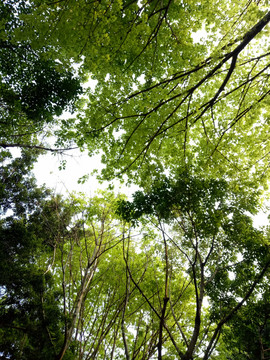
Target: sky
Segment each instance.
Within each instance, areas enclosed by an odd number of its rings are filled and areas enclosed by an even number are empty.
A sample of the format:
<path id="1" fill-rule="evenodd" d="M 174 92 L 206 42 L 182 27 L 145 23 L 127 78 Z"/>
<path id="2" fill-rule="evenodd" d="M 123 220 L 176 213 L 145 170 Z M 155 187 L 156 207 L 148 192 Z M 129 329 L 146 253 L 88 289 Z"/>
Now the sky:
<path id="1" fill-rule="evenodd" d="M 107 182 L 100 183 L 95 176 L 91 175 L 94 169 L 103 169 L 99 155 L 91 157 L 88 156 L 87 152 L 82 153 L 78 150 L 71 150 L 63 156 L 55 154 L 48 153 L 39 157 L 38 161 L 35 165 L 33 172 L 37 180 L 37 184 L 40 185 L 46 184 L 46 186 L 54 190 L 54 193 L 66 195 L 73 192 L 83 192 L 88 197 L 94 196 L 96 191 L 100 189 L 104 190 L 111 185 Z M 139 188 L 135 186 L 128 187 L 120 184 L 116 179 L 114 182 L 114 189 L 115 193 L 125 193 L 130 198 L 132 194 Z M 59 170 L 60 162 L 62 160 L 66 160 L 66 166 L 64 170 Z M 89 175 L 89 179 L 84 183 L 78 183 L 78 180 L 86 175 Z"/>
<path id="2" fill-rule="evenodd" d="M 50 153 L 40 156 L 39 159 L 34 168 L 34 173 L 37 179 L 38 185 L 42 185 L 44 183 L 51 188 L 57 193 L 63 194 L 75 191 L 80 191 L 85 193 L 90 196 L 93 191 L 99 187 L 98 181 L 93 177 L 83 184 L 79 184 L 78 180 L 82 177 L 91 173 L 96 167 L 100 167 L 100 161 L 99 157 L 90 158 L 85 154 L 80 153 L 78 150 L 72 150 L 65 155 L 51 154 Z M 66 160 L 66 165 L 65 169 L 61 170 L 59 168 L 61 160 Z"/>

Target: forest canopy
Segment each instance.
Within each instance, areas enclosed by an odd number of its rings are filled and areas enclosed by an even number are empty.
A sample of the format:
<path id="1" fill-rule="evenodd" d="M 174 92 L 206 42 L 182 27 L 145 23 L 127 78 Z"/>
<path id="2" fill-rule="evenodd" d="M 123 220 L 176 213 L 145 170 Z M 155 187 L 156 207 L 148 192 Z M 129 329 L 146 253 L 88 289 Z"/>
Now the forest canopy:
<path id="1" fill-rule="evenodd" d="M 267 223 L 262 229 L 255 226 L 253 216 L 262 212 L 269 196 L 270 129 L 269 115 L 270 73 L 269 28 L 270 16 L 268 0 L 209 1 L 161 0 L 67 0 L 47 1 L 3 0 L 0 5 L 0 252 L 0 359 L 63 359 L 188 360 L 201 359 L 233 360 L 264 359 L 270 357 L 269 230 Z M 130 199 L 124 194 L 115 194 L 111 188 L 98 192 L 90 198 L 81 193 L 62 196 L 43 186 L 39 188 L 31 171 L 41 152 L 62 154 L 74 148 L 89 152 L 89 156 L 100 153 L 104 167 L 98 175 L 101 181 L 119 179 L 140 188 Z M 20 148 L 20 155 L 15 157 L 12 148 Z"/>

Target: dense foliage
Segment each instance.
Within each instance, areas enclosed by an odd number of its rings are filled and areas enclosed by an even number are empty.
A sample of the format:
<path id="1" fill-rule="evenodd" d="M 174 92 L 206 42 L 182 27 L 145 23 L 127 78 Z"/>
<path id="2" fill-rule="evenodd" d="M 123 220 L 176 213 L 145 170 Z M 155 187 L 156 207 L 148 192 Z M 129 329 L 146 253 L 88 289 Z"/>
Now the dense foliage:
<path id="1" fill-rule="evenodd" d="M 29 4 L 20 1 L 17 6 L 8 2 L 1 2 L 0 9 L 0 89 L 1 93 L 0 98 L 0 148 L 20 147 L 29 148 L 38 148 L 47 147 L 39 140 L 49 131 L 48 124 L 55 120 L 55 115 L 61 115 L 64 109 L 74 110 L 74 103 L 81 91 L 81 86 L 78 78 L 75 77 L 70 70 L 62 66 L 61 62 L 45 58 L 48 48 L 44 47 L 36 50 L 29 39 L 22 41 L 16 39 L 12 39 L 11 33 L 24 23 L 18 17 L 18 11 L 25 13 L 30 11 Z"/>
<path id="2" fill-rule="evenodd" d="M 268 193 L 269 161 L 269 28 L 270 16 L 268 0 L 219 1 L 145 0 L 60 0 L 56 1 L 24 0 L 3 0 L 0 5 L 0 326 L 0 359 L 64 359 L 189 360 L 202 359 L 232 360 L 266 359 L 270 350 L 269 265 L 269 227 L 258 229 L 251 218 L 260 212 Z M 106 190 L 88 199 L 82 194 L 71 194 L 65 198 L 44 187 L 38 187 L 31 171 L 40 153 L 45 151 L 62 152 L 73 147 L 86 148 L 90 155 L 100 152 L 105 166 L 99 175 L 102 180 L 119 178 L 140 187 L 131 200 Z M 20 154 L 16 156 L 10 148 L 19 148 Z M 70 111 L 66 117 L 59 116 L 65 111 Z"/>
<path id="3" fill-rule="evenodd" d="M 268 171 L 269 142 L 266 135 L 269 131 L 268 118 L 269 73 L 268 24 L 270 17 L 266 1 L 234 1 L 230 3 L 213 0 L 200 2 L 192 1 L 115 1 L 110 2 L 60 1 L 45 4 L 35 0 L 33 13 L 24 16 L 25 27 L 18 35 L 23 39 L 39 34 L 36 46 L 56 45 L 49 55 L 65 60 L 72 58 L 81 63 L 81 71 L 90 73 L 98 82 L 94 90 L 88 89 L 88 106 L 83 108 L 78 116 L 79 122 L 66 122 L 60 133 L 63 141 L 73 139 L 80 146 L 87 146 L 91 154 L 99 149 L 104 151 L 103 159 L 107 166 L 103 173 L 107 179 L 124 172 L 134 181 L 144 184 L 158 171 L 163 172 L 165 168 L 171 172 L 177 167 L 195 165 L 216 176 L 226 175 L 232 177 L 241 172 L 243 177 L 265 177 Z"/>

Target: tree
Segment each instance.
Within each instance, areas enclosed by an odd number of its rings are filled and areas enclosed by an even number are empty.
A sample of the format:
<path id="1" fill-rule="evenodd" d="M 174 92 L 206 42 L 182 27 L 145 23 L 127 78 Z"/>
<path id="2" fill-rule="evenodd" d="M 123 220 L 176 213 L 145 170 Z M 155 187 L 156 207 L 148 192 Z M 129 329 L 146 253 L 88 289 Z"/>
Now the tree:
<path id="1" fill-rule="evenodd" d="M 65 200 L 58 196 L 46 199 L 36 197 L 36 206 L 31 208 L 24 206 L 25 213 L 20 206 L 18 213 L 14 207 L 14 215 L 1 220 L 1 289 L 0 336 L 1 340 L 0 351 L 6 357 L 17 359 L 85 359 L 109 355 L 111 359 L 122 350 L 123 345 L 120 327 L 126 317 L 127 308 L 126 295 L 131 302 L 137 296 L 134 286 L 127 291 L 125 283 L 125 264 L 122 254 L 122 243 L 130 234 L 117 218 L 114 212 L 116 202 L 112 194 L 103 193 L 101 197 L 96 197 L 87 201 L 75 197 Z M 141 319 L 141 325 L 137 324 L 137 332 L 146 326 Z M 22 181 L 16 185 L 24 193 L 24 185 Z M 32 200 L 20 197 L 20 204 Z M 144 306 L 134 303 L 133 311 Z M 135 314 L 127 323 L 138 321 Z M 142 340 L 138 338 L 136 343 L 140 350 Z M 143 336 L 152 338 L 148 331 Z M 142 266 L 136 260 L 136 266 Z M 133 254 L 139 259 L 134 249 Z"/>
<path id="2" fill-rule="evenodd" d="M 221 357 L 223 352 L 217 346 L 226 324 L 231 324 L 233 331 L 237 331 L 232 324 L 240 327 L 240 322 L 232 320 L 236 314 L 246 311 L 244 304 L 260 293 L 260 285 L 270 267 L 268 240 L 262 231 L 256 230 L 246 212 L 254 213 L 256 209 L 256 198 L 244 195 L 242 191 L 232 189 L 224 181 L 200 179 L 185 173 L 174 180 L 167 180 L 156 185 L 147 193 L 135 192 L 133 202 L 122 200 L 119 204 L 119 212 L 126 220 L 135 222 L 143 216 L 150 216 L 151 221 L 161 234 L 160 245 L 163 267 L 163 286 L 157 289 L 160 297 L 160 305 L 157 309 L 151 299 L 146 297 L 149 306 L 154 312 L 159 325 L 159 341 L 157 347 L 158 359 L 162 359 L 162 348 L 166 349 L 165 355 L 186 360 L 190 360 L 196 357 L 206 360 L 210 358 L 216 347 Z M 188 302 L 193 311 L 184 313 L 182 299 L 185 291 L 189 291 Z M 130 270 L 131 279 L 138 287 L 140 286 L 134 279 Z M 179 284 L 179 275 L 183 279 Z M 209 305 L 205 307 L 206 299 Z M 261 317 L 260 322 L 265 323 Z"/>
<path id="3" fill-rule="evenodd" d="M 1 181 L 0 188 L 0 199 L 1 205 L 0 212 L 2 218 L 7 212 L 13 212 L 14 217 L 25 216 L 35 210 L 40 200 L 45 196 L 49 194 L 49 191 L 44 188 L 37 188 L 35 179 L 31 173 L 31 171 L 38 156 L 38 151 L 23 150 L 19 158 L 13 158 L 9 151 L 0 151 L 0 162 L 1 166 L 0 171 L 0 177 Z"/>
<path id="4" fill-rule="evenodd" d="M 229 324 L 228 328 L 224 331 L 224 343 L 227 355 L 232 359 L 238 360 L 245 359 L 267 359 L 269 356 L 270 341 L 269 343 L 269 305 L 268 290 L 261 289 L 261 293 L 262 295 L 260 299 L 256 298 L 251 299 L 247 303 L 232 320 Z"/>
<path id="5" fill-rule="evenodd" d="M 41 224 L 45 218 L 44 228 L 39 229 L 43 238 L 55 251 L 54 259 L 51 264 L 51 271 L 56 273 L 58 288 L 62 293 L 62 299 L 61 308 L 65 319 L 64 334 L 64 340 L 61 348 L 56 355 L 56 359 L 66 358 L 66 352 L 72 347 L 78 359 L 86 359 L 107 357 L 112 359 L 120 355 L 122 350 L 133 352 L 133 358 L 140 358 L 142 350 L 149 358 L 155 351 L 157 332 L 155 328 L 149 329 L 147 322 L 143 321 L 143 315 L 148 314 L 149 310 L 144 301 L 138 301 L 139 292 L 135 285 L 131 285 L 126 267 L 125 248 L 125 243 L 130 241 L 131 234 L 128 227 L 124 226 L 115 216 L 116 200 L 111 194 L 102 193 L 102 197 L 92 198 L 88 203 L 82 200 L 74 198 L 64 203 L 55 199 L 40 213 L 41 219 L 34 219 L 35 224 Z M 132 268 L 136 268 L 136 277 L 141 283 L 144 279 L 145 267 L 148 259 L 137 254 L 134 246 L 130 245 L 128 256 L 133 258 L 132 263 Z M 144 287 L 148 287 L 151 278 L 147 277 Z M 64 215 L 72 213 L 72 222 Z M 135 325 L 137 330 L 132 333 L 130 329 L 135 329 Z"/>
<path id="6" fill-rule="evenodd" d="M 74 75 L 74 71 L 70 68 L 66 67 L 58 61 L 46 59 L 45 55 L 49 48 L 35 49 L 32 43 L 29 39 L 22 41 L 16 41 L 11 38 L 11 33 L 23 24 L 19 16 L 30 11 L 29 3 L 24 1 L 17 2 L 9 1 L 3 1 L 0 6 L 0 20 L 1 24 L 0 35 L 0 87 L 1 91 L 0 104 L 0 130 L 1 134 L 0 143 L 0 148 L 10 148 L 14 147 L 25 148 L 46 148 L 46 144 L 41 143 L 50 135 L 51 130 L 49 125 L 56 122 L 55 116 L 59 116 L 65 110 L 74 111 L 75 102 L 82 90 L 79 78 Z"/>
<path id="7" fill-rule="evenodd" d="M 56 344 L 61 341 L 61 314 L 58 307 L 59 295 L 53 289 L 53 278 L 44 271 L 44 264 L 40 266 L 39 261 L 41 254 L 51 255 L 49 249 L 45 247 L 36 232 L 36 228 L 29 219 L 42 205 L 50 193 L 48 189 L 37 187 L 34 179 L 30 172 L 33 165 L 33 160 L 36 156 L 33 152 L 25 151 L 20 158 L 7 159 L 6 152 L 1 151 L 2 165 L 0 173 L 1 183 L 0 195 L 1 201 L 0 240 L 0 286 L 1 290 L 0 299 L 0 351 L 2 358 L 21 359 L 36 359 L 53 358 L 55 349 L 52 345 L 52 336 Z"/>
<path id="8" fill-rule="evenodd" d="M 68 61 L 71 57 L 82 62 L 82 71 L 89 73 L 98 83 L 94 91 L 89 91 L 89 107 L 81 111 L 75 128 L 70 128 L 71 122 L 64 124 L 61 135 L 63 139 L 75 139 L 80 146 L 87 145 L 90 153 L 100 149 L 104 150 L 103 161 L 108 165 L 103 174 L 105 178 L 111 178 L 124 172 L 135 181 L 145 184 L 149 179 L 148 174 L 154 175 L 166 169 L 170 171 L 193 164 L 216 176 L 226 176 L 262 177 L 267 175 L 269 150 L 268 133 L 268 49 L 267 40 L 270 15 L 264 1 L 234 1 L 232 7 L 215 0 L 206 2 L 146 1 L 139 2 L 130 1 L 118 2 L 95 1 L 90 4 L 83 1 L 71 2 L 60 1 L 48 3 L 32 2 L 35 6 L 29 14 L 23 16 L 26 26 L 22 28 L 26 37 L 38 33 L 38 47 L 45 43 L 59 44 L 52 56 Z M 200 31 L 205 29 L 206 35 L 200 37 Z M 263 152 L 258 145 L 262 144 Z"/>
<path id="9" fill-rule="evenodd" d="M 240 1 L 229 3 L 214 0 L 197 2 L 187 1 L 76 1 L 4 0 L 0 6 L 1 146 L 1 178 L 0 261 L 1 273 L 0 352 L 7 358 L 44 359 L 143 359 L 174 360 L 244 358 L 249 354 L 263 358 L 269 343 L 267 331 L 269 325 L 267 280 L 269 276 L 269 233 L 254 228 L 250 215 L 258 211 L 263 186 L 267 186 L 269 154 L 268 88 L 269 74 L 267 34 L 270 17 L 265 1 Z M 46 137 L 52 131 L 60 148 L 74 143 L 81 148 L 87 147 L 90 153 L 103 151 L 103 162 L 107 165 L 102 174 L 103 179 L 112 179 L 127 174 L 127 180 L 143 186 L 131 202 L 106 192 L 91 199 L 74 195 L 67 199 L 36 187 L 34 180 L 29 172 L 38 154 L 34 149 L 50 149 L 39 137 Z M 82 82 L 88 76 L 97 81 L 95 88 L 86 90 L 87 100 L 78 101 Z M 69 120 L 58 120 L 57 116 L 70 107 L 77 113 Z M 5 148 L 22 147 L 22 157 L 14 160 Z M 253 346 L 247 341 L 251 336 L 255 339 Z"/>

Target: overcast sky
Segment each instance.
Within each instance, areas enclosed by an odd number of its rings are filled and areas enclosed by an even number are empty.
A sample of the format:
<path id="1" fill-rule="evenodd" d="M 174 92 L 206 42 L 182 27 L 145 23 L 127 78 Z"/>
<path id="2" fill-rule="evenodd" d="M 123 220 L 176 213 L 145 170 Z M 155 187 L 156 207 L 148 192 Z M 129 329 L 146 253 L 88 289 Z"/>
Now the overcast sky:
<path id="1" fill-rule="evenodd" d="M 100 156 L 89 157 L 86 153 L 82 153 L 78 150 L 72 150 L 64 156 L 48 154 L 40 156 L 39 159 L 34 168 L 34 173 L 36 177 L 38 185 L 46 184 L 46 186 L 53 189 L 56 193 L 66 195 L 69 193 L 76 191 L 85 193 L 89 197 L 93 196 L 98 189 L 107 189 L 109 185 L 108 181 L 101 184 L 94 176 L 91 176 L 92 171 L 97 168 L 101 170 L 102 166 L 100 160 Z M 119 185 L 119 181 L 114 181 L 115 193 L 121 192 L 129 196 L 139 188 L 135 186 L 129 187 Z M 65 170 L 59 170 L 60 163 L 61 159 L 66 161 L 66 166 Z M 84 184 L 78 183 L 78 180 L 88 174 L 89 178 Z"/>

